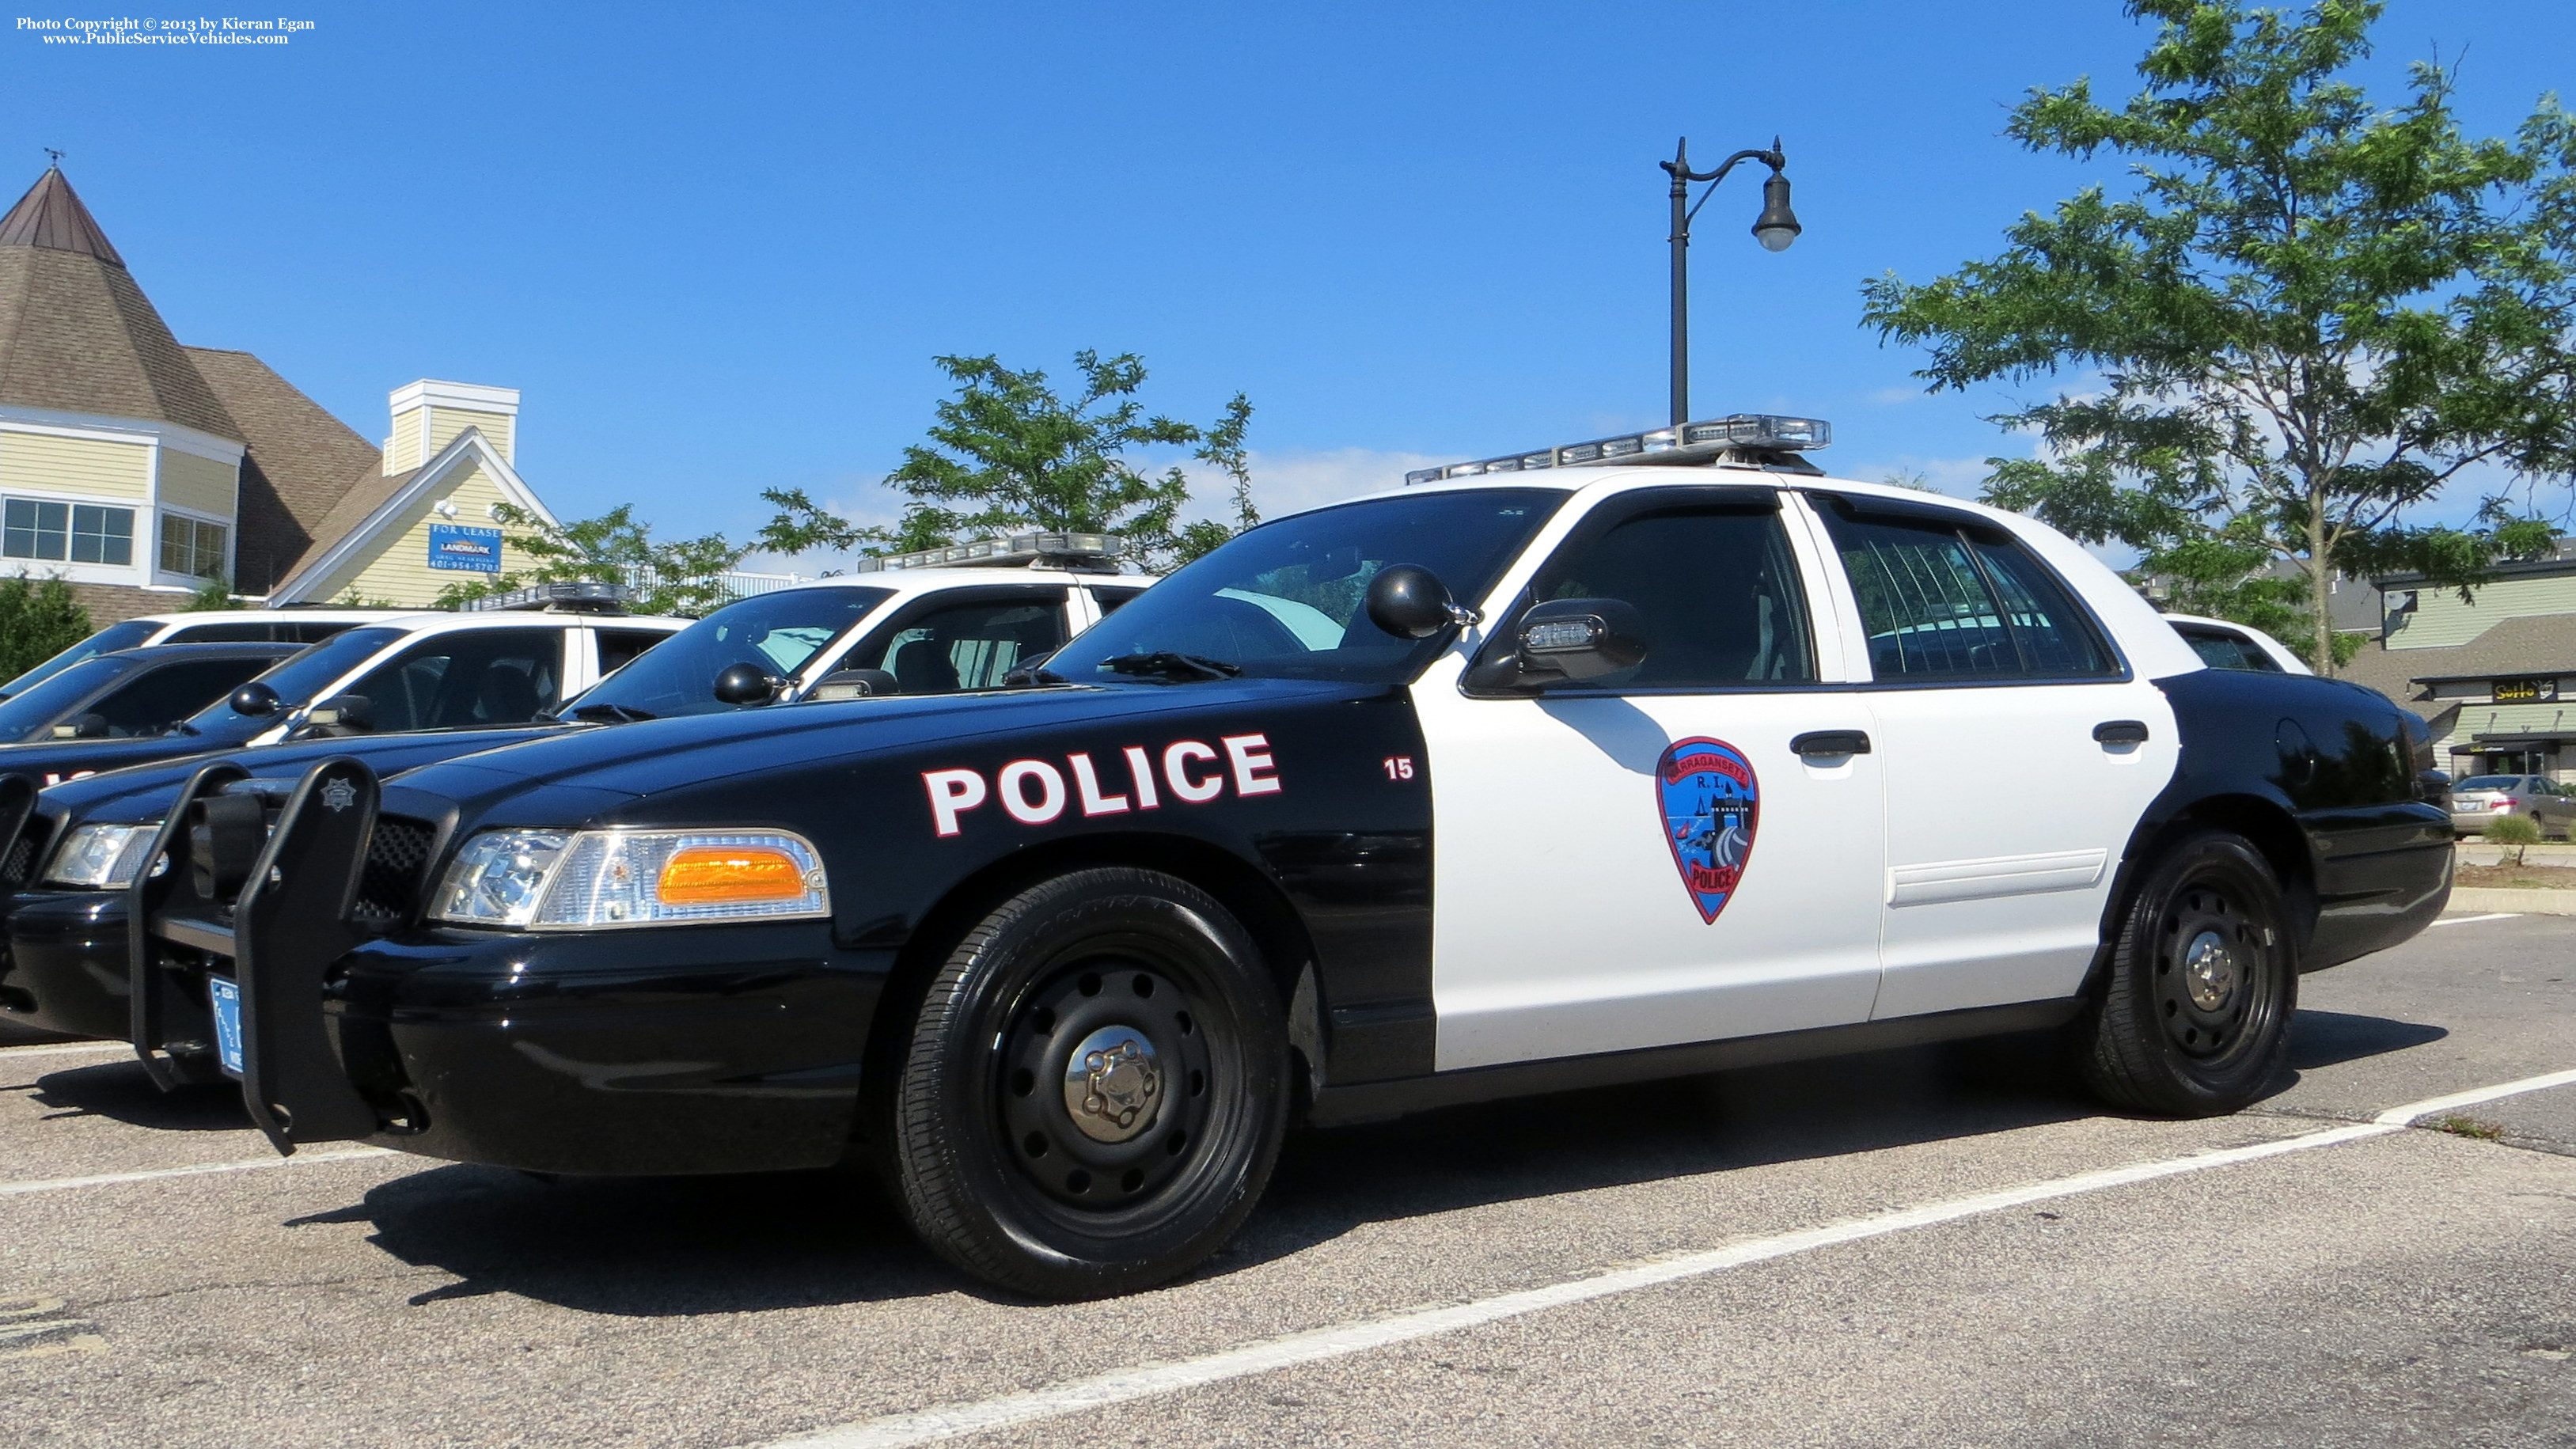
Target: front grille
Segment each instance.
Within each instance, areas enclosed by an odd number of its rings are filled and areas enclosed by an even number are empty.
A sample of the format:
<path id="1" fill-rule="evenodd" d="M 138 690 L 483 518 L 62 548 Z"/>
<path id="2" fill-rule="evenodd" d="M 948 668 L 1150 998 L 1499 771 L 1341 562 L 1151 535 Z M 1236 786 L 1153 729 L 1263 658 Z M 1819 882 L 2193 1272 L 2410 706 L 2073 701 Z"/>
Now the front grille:
<path id="1" fill-rule="evenodd" d="M 30 882 L 42 861 L 42 854 L 52 832 L 53 822 L 45 816 L 31 812 L 17 837 L 0 857 L 0 888 L 15 889 Z"/>
<path id="2" fill-rule="evenodd" d="M 351 913 L 357 920 L 382 924 L 398 924 L 410 921 L 418 910 L 435 831 L 431 824 L 402 817 L 380 815 L 375 824 Z"/>

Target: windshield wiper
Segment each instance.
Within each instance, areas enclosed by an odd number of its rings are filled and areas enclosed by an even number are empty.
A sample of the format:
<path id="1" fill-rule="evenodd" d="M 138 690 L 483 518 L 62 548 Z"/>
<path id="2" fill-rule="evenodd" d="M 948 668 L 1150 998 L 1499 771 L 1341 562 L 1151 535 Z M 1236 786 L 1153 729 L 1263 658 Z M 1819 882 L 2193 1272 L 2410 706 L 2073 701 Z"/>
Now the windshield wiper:
<path id="1" fill-rule="evenodd" d="M 1109 668 L 1126 675 L 1159 677 L 1167 681 L 1182 682 L 1232 678 L 1242 675 L 1241 666 L 1193 654 L 1169 651 L 1116 656 L 1103 661 Z"/>
<path id="2" fill-rule="evenodd" d="M 600 702 L 580 706 L 570 711 L 572 717 L 588 721 L 602 721 L 614 723 L 636 722 L 656 718 L 652 713 L 610 702 Z"/>

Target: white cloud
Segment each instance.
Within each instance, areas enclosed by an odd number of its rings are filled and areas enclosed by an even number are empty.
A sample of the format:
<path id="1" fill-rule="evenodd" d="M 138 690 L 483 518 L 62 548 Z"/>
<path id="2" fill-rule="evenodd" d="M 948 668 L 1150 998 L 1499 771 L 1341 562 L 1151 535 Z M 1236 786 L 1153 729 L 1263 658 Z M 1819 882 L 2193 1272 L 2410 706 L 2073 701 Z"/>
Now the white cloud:
<path id="1" fill-rule="evenodd" d="M 1934 491 L 1962 498 L 1976 499 L 1992 469 L 1984 457 L 1930 458 L 1902 454 L 1894 460 L 1830 468 L 1831 472 L 1864 481 L 1886 482 L 1899 475 L 1928 484 Z"/>

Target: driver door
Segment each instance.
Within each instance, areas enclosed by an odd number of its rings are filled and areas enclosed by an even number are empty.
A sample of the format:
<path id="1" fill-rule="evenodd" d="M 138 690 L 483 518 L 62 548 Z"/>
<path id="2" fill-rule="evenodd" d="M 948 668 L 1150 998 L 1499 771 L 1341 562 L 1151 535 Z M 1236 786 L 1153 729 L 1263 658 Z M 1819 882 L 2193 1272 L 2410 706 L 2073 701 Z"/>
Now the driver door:
<path id="1" fill-rule="evenodd" d="M 1604 499 L 1539 570 L 1521 603 L 1576 597 L 1623 598 L 1642 614 L 1649 651 L 1643 664 L 1580 687 L 1556 687 L 1534 697 L 1464 692 L 1454 654 L 1414 688 L 1435 804 L 1434 969 L 1439 1070 L 1645 1048 L 1866 1021 L 1878 986 L 1883 807 L 1878 756 L 1853 748 L 1872 726 L 1865 702 L 1839 683 L 1839 639 L 1819 650 L 1811 584 L 1824 566 L 1806 529 L 1783 517 L 1772 489 L 1695 487 L 1639 490 Z M 1518 606 L 1501 614 L 1492 650 L 1510 639 Z"/>

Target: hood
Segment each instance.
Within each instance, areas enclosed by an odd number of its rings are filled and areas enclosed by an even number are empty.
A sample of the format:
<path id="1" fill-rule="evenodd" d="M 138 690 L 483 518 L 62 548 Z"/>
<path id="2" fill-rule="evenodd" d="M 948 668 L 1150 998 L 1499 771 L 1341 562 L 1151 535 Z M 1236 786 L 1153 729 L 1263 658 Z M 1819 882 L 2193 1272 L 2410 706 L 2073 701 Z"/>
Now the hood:
<path id="1" fill-rule="evenodd" d="M 632 798 L 785 768 L 800 768 L 995 735 L 1128 718 L 1142 718 L 1264 701 L 1347 695 L 1351 686 L 1279 680 L 1240 679 L 1169 685 L 1148 684 L 1080 685 L 932 696 L 902 696 L 792 705 L 627 724 L 605 732 L 546 739 L 420 770 L 403 782 L 411 791 L 462 801 L 557 786 Z"/>
<path id="2" fill-rule="evenodd" d="M 112 770 L 52 786 L 43 793 L 44 803 L 66 809 L 73 820 L 139 824 L 165 819 L 172 801 L 196 772 L 214 759 L 225 759 L 262 778 L 295 778 L 321 760 L 338 757 L 363 759 L 381 777 L 396 776 L 433 763 L 521 743 L 550 734 L 593 730 L 598 726 L 563 724 L 309 740 L 243 751 L 207 753 Z"/>

